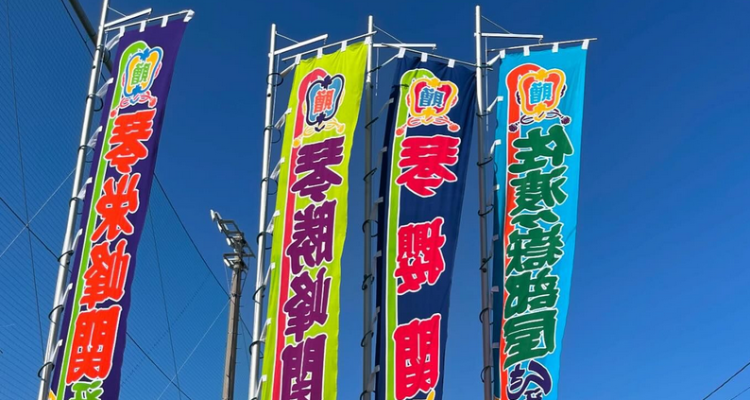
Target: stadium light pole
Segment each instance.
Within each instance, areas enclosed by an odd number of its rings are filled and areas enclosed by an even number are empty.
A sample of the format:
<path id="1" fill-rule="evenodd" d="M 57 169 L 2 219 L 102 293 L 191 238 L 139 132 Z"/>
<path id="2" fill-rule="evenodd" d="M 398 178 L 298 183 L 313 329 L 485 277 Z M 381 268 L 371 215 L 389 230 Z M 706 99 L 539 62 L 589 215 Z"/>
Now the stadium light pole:
<path id="1" fill-rule="evenodd" d="M 234 400 L 234 394 L 236 370 L 237 337 L 240 318 L 240 310 L 242 290 L 242 275 L 247 270 L 247 266 L 244 262 L 245 258 L 256 257 L 245 239 L 244 234 L 233 220 L 223 219 L 219 213 L 211 210 L 211 219 L 217 223 L 219 231 L 225 235 L 227 243 L 232 249 L 233 253 L 227 253 L 223 256 L 225 265 L 232 270 L 232 277 L 230 297 L 230 306 L 228 322 L 223 389 L 222 400 Z"/>

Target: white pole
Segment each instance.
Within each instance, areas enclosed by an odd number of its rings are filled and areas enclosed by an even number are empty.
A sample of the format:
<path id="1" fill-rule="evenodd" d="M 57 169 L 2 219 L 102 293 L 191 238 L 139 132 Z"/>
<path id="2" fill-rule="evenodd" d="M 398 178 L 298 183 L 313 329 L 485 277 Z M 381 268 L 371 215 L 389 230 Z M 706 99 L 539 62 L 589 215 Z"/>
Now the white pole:
<path id="1" fill-rule="evenodd" d="M 262 325 L 262 308 L 266 247 L 266 229 L 268 186 L 271 146 L 274 86 L 276 80 L 275 71 L 275 54 L 276 24 L 271 24 L 271 32 L 268 68 L 264 126 L 264 133 L 260 203 L 257 265 L 255 287 L 253 298 L 254 304 L 253 329 L 253 341 L 250 347 L 250 357 L 249 400 L 255 400 L 259 379 L 259 370 L 260 340 Z"/>
<path id="2" fill-rule="evenodd" d="M 480 293 L 482 310 L 480 314 L 482 325 L 483 366 L 482 373 L 485 400 L 492 400 L 492 364 L 491 341 L 489 314 L 490 310 L 489 303 L 490 292 L 488 266 L 490 260 L 487 249 L 486 223 L 485 172 L 484 166 L 486 161 L 484 147 L 484 116 L 485 112 L 482 92 L 483 72 L 483 67 L 481 53 L 481 8 L 477 4 L 475 15 L 475 45 L 476 67 L 477 105 L 478 122 L 477 127 L 478 131 L 477 144 L 479 202 L 480 232 L 481 282 Z"/>
<path id="3" fill-rule="evenodd" d="M 72 254 L 71 250 L 76 229 L 77 206 L 79 201 L 78 196 L 82 186 L 87 142 L 92 122 L 97 86 L 104 50 L 103 42 L 104 28 L 107 16 L 109 0 L 103 0 L 101 14 L 96 39 L 96 46 L 93 59 L 78 150 L 74 178 L 62 251 L 62 255 L 59 261 L 58 272 L 52 312 L 50 316 L 50 324 L 45 356 L 45 363 L 40 371 L 41 381 L 37 400 L 47 400 L 49 395 L 54 359 L 64 305 L 63 300 L 68 279 L 68 270 Z"/>
<path id="4" fill-rule="evenodd" d="M 363 390 L 360 400 L 369 400 L 371 396 L 369 390 L 369 382 L 371 373 L 372 361 L 372 292 L 371 288 L 372 278 L 372 254 L 371 250 L 372 238 L 370 215 L 372 206 L 372 162 L 371 158 L 372 140 L 373 89 L 372 82 L 372 52 L 374 39 L 371 35 L 367 40 L 367 55 L 365 89 L 365 119 L 364 170 L 365 174 L 364 185 L 364 224 L 363 228 L 364 234 L 364 255 L 363 308 L 363 369 L 362 384 Z M 368 16 L 368 34 L 374 32 L 373 16 Z"/>

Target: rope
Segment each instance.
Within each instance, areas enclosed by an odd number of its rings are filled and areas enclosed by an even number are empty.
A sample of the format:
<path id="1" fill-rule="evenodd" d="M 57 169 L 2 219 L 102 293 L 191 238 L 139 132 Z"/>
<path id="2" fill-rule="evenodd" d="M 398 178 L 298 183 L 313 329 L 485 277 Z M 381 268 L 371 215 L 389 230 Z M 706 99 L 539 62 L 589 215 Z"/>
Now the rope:
<path id="1" fill-rule="evenodd" d="M 170 378 L 159 366 L 153 359 L 145 349 L 134 339 L 130 333 L 127 333 L 127 336 L 136 346 L 144 355 L 157 369 L 165 378 Z M 34 236 L 37 240 L 53 257 L 57 258 L 56 254 L 28 225 L 26 228 L 30 234 Z M 10 206 L 1 196 L 0 200 L 16 219 L 23 223 L 23 219 Z M 178 389 L 180 393 L 190 400 L 193 400 L 188 394 L 183 391 L 179 385 L 179 383 L 175 383 L 170 381 L 170 383 Z M 160 266 L 158 259 L 158 254 L 157 257 L 157 265 Z M 175 213 L 179 220 L 179 214 L 178 216 L 175 210 Z M 246 324 L 245 326 L 243 321 L 243 325 L 247 329 Z M 60 304 L 57 308 L 62 307 Z M 45 364 L 42 368 L 46 367 L 46 364 Z M 169 324 L 169 321 L 166 322 Z M 54 312 L 54 308 L 52 311 Z M 165 195 L 166 198 L 166 192 Z M 153 219 L 152 222 L 153 225 Z M 161 268 L 160 271 L 161 274 Z M 174 352 L 173 355 L 174 358 Z"/>
<path id="2" fill-rule="evenodd" d="M 511 32 L 506 29 L 488 18 L 482 15 L 481 18 L 498 28 L 502 30 L 506 33 L 511 34 Z"/>
<path id="3" fill-rule="evenodd" d="M 746 364 L 720 385 L 710 393 L 701 400 L 706 400 L 711 397 L 711 396 L 717 392 L 728 383 L 737 376 L 750 365 L 750 361 Z"/>
<path id="4" fill-rule="evenodd" d="M 6 0 L 6 16 L 9 50 L 9 58 L 11 77 L 12 95 L 14 107 L 14 113 L 18 144 L 19 163 L 23 196 L 24 212 L 26 219 L 25 225 L 29 225 L 28 197 L 26 187 L 26 176 L 24 166 L 22 141 L 20 129 L 17 94 L 16 80 L 13 50 L 12 32 L 10 28 L 10 13 L 9 2 Z M 31 233 L 28 233 L 28 243 L 32 280 L 35 298 L 35 304 L 37 317 L 41 357 L 44 362 L 45 354 L 45 350 L 44 340 L 42 331 L 41 316 L 39 305 L 39 297 L 36 272 Z"/>
<path id="5" fill-rule="evenodd" d="M 207 335 L 211 330 L 217 321 L 229 304 L 229 301 L 227 301 L 221 310 L 216 316 L 204 334 L 198 342 L 191 351 L 188 356 L 177 371 L 175 375 L 171 378 L 169 384 L 167 384 L 161 393 L 157 398 L 157 400 L 161 399 L 164 394 L 169 387 L 170 384 L 173 384 L 174 379 L 178 376 L 179 372 L 183 369 L 185 365 L 190 359 Z"/>
<path id="6" fill-rule="evenodd" d="M 187 230 L 181 218 L 168 195 L 155 172 L 154 174 L 154 180 L 163 192 L 168 204 L 173 211 L 180 225 L 187 236 L 190 242 L 201 259 L 203 263 L 213 277 L 217 284 L 226 295 L 228 299 L 230 296 L 226 289 L 224 288 L 219 279 L 214 272 L 210 267 L 208 263 L 202 254 L 199 250 L 195 242 L 190 234 Z"/>
<path id="7" fill-rule="evenodd" d="M 175 373 L 177 373 L 176 357 L 174 348 L 174 344 L 168 308 L 166 300 L 166 292 L 165 294 L 163 275 L 160 260 L 158 247 L 158 243 L 155 232 L 152 213 L 148 213 L 151 228 L 155 251 L 156 263 L 159 274 L 159 278 L 163 304 L 165 312 L 167 328 L 169 339 Z M 179 375 L 178 374 L 176 384 L 179 390 L 180 386 Z M 182 400 L 182 395 L 178 391 L 178 397 Z"/>
<path id="8" fill-rule="evenodd" d="M 379 77 L 380 67 L 378 67 L 375 72 L 374 98 L 378 98 L 378 89 Z M 376 65 L 380 65 L 379 61 L 380 55 L 380 48 L 376 48 Z"/>
<path id="9" fill-rule="evenodd" d="M 143 354 L 151 363 L 165 378 L 170 378 L 159 366 L 151 357 L 129 333 L 127 333 L 127 337 Z M 178 386 L 176 385 L 170 380 L 170 384 L 176 387 L 179 392 L 186 396 L 190 400 L 194 400 Z"/>
<path id="10" fill-rule="evenodd" d="M 74 27 L 82 41 L 82 42 L 89 53 L 91 57 L 93 57 L 93 53 L 92 53 L 90 48 L 88 47 L 87 40 L 83 35 L 75 21 L 67 6 L 65 4 L 64 0 L 60 0 L 60 2 L 65 10 L 71 22 L 71 23 Z"/>
<path id="11" fill-rule="evenodd" d="M 743 394 L 749 390 L 750 390 L 750 386 L 744 389 L 744 390 L 733 397 L 729 400 L 734 400 L 738 398 Z"/>
<path id="12" fill-rule="evenodd" d="M 121 12 L 110 6 L 109 8 L 108 6 L 108 9 L 123 17 L 127 16 Z"/>
<path id="13" fill-rule="evenodd" d="M 209 265 L 202 253 L 201 253 L 194 240 L 188 231 L 181 218 L 164 188 L 159 179 L 156 173 L 154 173 L 154 180 L 162 191 L 168 204 L 174 213 L 184 232 L 188 238 L 191 244 L 202 261 L 207 270 L 208 270 L 216 283 L 218 285 L 228 298 L 232 297 L 222 285 L 219 279 Z M 244 320 L 240 320 L 244 323 L 245 324 Z"/>
<path id="14" fill-rule="evenodd" d="M 0 260 L 5 255 L 15 242 L 20 236 L 30 225 L 33 221 L 46 206 L 62 187 L 67 180 L 68 180 L 75 170 L 71 170 L 71 171 L 68 175 L 53 192 L 45 201 L 40 207 L 34 215 L 29 219 L 28 223 L 25 223 L 23 228 L 18 232 L 7 246 L 3 250 L 0 254 Z"/>
<path id="15" fill-rule="evenodd" d="M 248 348 L 247 341 L 247 337 L 252 335 L 250 332 L 249 333 L 243 324 L 243 328 L 240 332 L 243 342 L 243 346 L 244 348 Z M 245 355 L 246 360 L 249 366 L 250 362 L 249 353 L 249 351 L 242 351 Z"/>
<path id="16" fill-rule="evenodd" d="M 373 26 L 375 29 L 376 30 L 383 33 L 393 39 L 399 43 L 403 43 L 403 42 L 394 36 L 392 35 L 382 28 L 379 27 L 374 24 L 373 25 Z"/>
<path id="17" fill-rule="evenodd" d="M 296 44 L 300 42 L 298 41 L 297 41 L 281 34 L 277 32 L 276 35 L 287 40 L 292 42 Z"/>
<path id="18" fill-rule="evenodd" d="M 53 257 L 57 258 L 59 256 L 50 248 L 46 244 L 30 227 L 27 227 L 28 230 L 37 240 Z M 19 222 L 23 223 L 23 219 L 18 215 L 2 197 L 0 197 L 0 202 L 2 202 Z"/>

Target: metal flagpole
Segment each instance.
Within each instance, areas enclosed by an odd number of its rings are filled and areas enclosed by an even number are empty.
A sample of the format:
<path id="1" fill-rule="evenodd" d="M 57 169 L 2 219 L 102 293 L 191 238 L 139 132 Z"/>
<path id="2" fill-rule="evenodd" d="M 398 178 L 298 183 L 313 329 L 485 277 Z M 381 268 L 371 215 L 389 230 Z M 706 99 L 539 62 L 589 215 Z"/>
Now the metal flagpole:
<path id="1" fill-rule="evenodd" d="M 68 276 L 68 269 L 72 254 L 78 204 L 80 200 L 78 196 L 82 186 L 87 142 L 94 112 L 94 103 L 104 50 L 103 41 L 105 25 L 108 11 L 109 0 L 103 0 L 101 14 L 96 39 L 96 45 L 92 65 L 79 144 L 73 184 L 61 256 L 59 260 L 58 272 L 52 312 L 50 314 L 50 324 L 45 356 L 45 362 L 40 371 L 41 382 L 39 387 L 38 400 L 47 400 L 49 393 L 54 362 L 57 352 L 57 343 L 64 306 Z"/>
<path id="2" fill-rule="evenodd" d="M 481 27 L 481 7 L 477 5 L 475 11 L 475 43 L 478 119 L 477 127 L 478 131 L 477 144 L 478 148 L 479 210 L 480 221 L 481 289 L 481 298 L 482 310 L 480 314 L 480 319 L 482 323 L 483 351 L 483 363 L 482 376 L 485 400 L 493 400 L 492 390 L 493 368 L 492 345 L 490 320 L 491 304 L 491 296 L 488 267 L 492 257 L 488 251 L 486 217 L 492 210 L 492 204 L 488 209 L 486 194 L 485 166 L 493 161 L 491 155 L 485 154 L 484 147 L 485 118 L 500 98 L 496 98 L 486 109 L 484 104 L 483 93 L 484 71 L 505 55 L 501 49 L 501 54 L 487 62 L 482 60 L 482 38 L 531 39 L 542 40 L 544 36 L 539 34 L 519 34 L 507 32 L 503 33 L 483 33 Z"/>
<path id="3" fill-rule="evenodd" d="M 485 113 L 482 89 L 484 67 L 481 54 L 481 8 L 477 4 L 475 14 L 475 41 L 476 73 L 478 129 L 477 145 L 479 201 L 480 237 L 480 261 L 481 283 L 480 292 L 482 309 L 480 313 L 480 318 L 482 325 L 483 367 L 481 375 L 483 382 L 485 400 L 492 400 L 492 364 L 491 341 L 491 332 L 489 316 L 490 308 L 490 294 L 488 266 L 491 258 L 488 254 L 487 244 L 486 219 L 488 212 L 486 208 L 485 188 L 486 184 L 484 167 L 490 160 L 486 159 L 484 148 L 484 119 Z"/>
<path id="4" fill-rule="evenodd" d="M 363 226 L 364 240 L 364 261 L 362 289 L 363 293 L 363 336 L 361 344 L 363 351 L 363 367 L 361 400 L 370 400 L 372 391 L 371 383 L 373 378 L 372 349 L 373 338 L 375 333 L 372 300 L 372 285 L 375 280 L 372 264 L 373 259 L 372 254 L 372 222 L 377 218 L 372 218 L 373 212 L 372 192 L 373 178 L 380 165 L 372 166 L 372 128 L 378 117 L 373 117 L 373 85 L 372 81 L 373 63 L 373 48 L 390 48 L 416 51 L 406 47 L 423 48 L 435 48 L 437 44 L 431 43 L 378 43 L 374 42 L 375 28 L 373 16 L 371 14 L 368 18 L 368 28 L 366 73 L 364 93 L 365 103 L 365 109 L 364 180 L 365 187 L 364 204 L 364 222 Z M 380 68 L 388 62 L 375 67 Z"/>
<path id="5" fill-rule="evenodd" d="M 296 64 L 292 65 L 280 73 L 276 73 L 276 57 L 287 52 L 327 39 L 328 35 L 324 34 L 278 49 L 276 47 L 276 36 L 282 36 L 277 33 L 276 24 L 271 24 L 271 31 L 267 83 L 264 123 L 264 135 L 259 219 L 259 232 L 257 238 L 258 251 L 255 290 L 253 296 L 254 305 L 253 328 L 253 341 L 250 347 L 250 365 L 249 400 L 257 400 L 261 383 L 260 378 L 260 354 L 264 324 L 263 319 L 263 295 L 266 285 L 265 263 L 266 259 L 268 227 L 266 222 L 268 203 L 268 181 L 274 179 L 269 175 L 272 139 L 273 121 L 274 88 L 278 85 L 277 81 L 291 71 Z"/>
<path id="6" fill-rule="evenodd" d="M 369 37 L 367 44 L 367 54 L 365 88 L 365 120 L 364 169 L 365 173 L 364 182 L 364 219 L 364 270 L 362 287 L 363 291 L 363 337 L 362 341 L 363 355 L 363 365 L 362 386 L 363 390 L 360 400 L 370 400 L 369 384 L 372 366 L 372 289 L 373 276 L 371 263 L 372 259 L 371 245 L 372 241 L 371 222 L 370 218 L 372 206 L 372 179 L 373 175 L 371 155 L 372 143 L 372 117 L 373 109 L 372 60 L 373 38 Z M 368 20 L 368 33 L 374 33 L 373 15 L 369 15 Z"/>
<path id="7" fill-rule="evenodd" d="M 266 252 L 266 229 L 268 186 L 271 146 L 274 86 L 275 80 L 274 72 L 275 66 L 276 24 L 271 24 L 271 31 L 267 81 L 267 86 L 265 108 L 261 192 L 260 196 L 259 229 L 257 241 L 258 246 L 257 267 L 256 272 L 255 291 L 253 296 L 254 306 L 252 342 L 250 348 L 250 365 L 249 400 L 256 399 L 259 374 L 260 339 L 262 324 L 262 296 L 258 299 L 259 291 L 263 291 L 265 258 Z"/>

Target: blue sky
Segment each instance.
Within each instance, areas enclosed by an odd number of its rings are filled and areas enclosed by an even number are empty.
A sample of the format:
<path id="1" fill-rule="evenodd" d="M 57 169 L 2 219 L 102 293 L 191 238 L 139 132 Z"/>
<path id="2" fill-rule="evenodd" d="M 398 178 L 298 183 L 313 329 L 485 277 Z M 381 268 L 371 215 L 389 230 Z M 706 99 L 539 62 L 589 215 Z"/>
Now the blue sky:
<path id="1" fill-rule="evenodd" d="M 700 399 L 750 358 L 748 269 L 743 266 L 750 255 L 747 198 L 750 193 L 750 137 L 742 122 L 750 83 L 747 20 L 750 7 L 746 1 L 544 1 L 499 1 L 482 3 L 484 14 L 513 32 L 544 33 L 548 41 L 594 37 L 588 59 L 576 256 L 568 321 L 562 353 L 561 400 L 644 399 Z M 277 23 L 280 33 L 299 40 L 326 32 L 335 41 L 364 32 L 368 13 L 375 15 L 375 23 L 406 42 L 437 42 L 439 54 L 473 61 L 473 3 L 437 1 L 304 1 L 114 0 L 112 6 L 126 14 L 152 5 L 156 14 L 192 7 L 197 15 L 187 30 L 175 74 L 163 133 L 157 172 L 202 252 L 222 276 L 220 257 L 227 249 L 207 213 L 212 208 L 233 219 L 248 233 L 257 231 L 265 79 L 270 23 Z M 476 399 L 481 397 L 478 250 L 476 174 L 472 167 L 469 174 L 453 288 L 445 380 L 446 399 Z M 361 280 L 362 130 L 357 130 L 350 173 L 350 225 L 343 261 L 339 398 L 355 399 L 360 393 Z M 750 384 L 746 373 L 715 397 L 727 400 Z M 387 97 L 391 69 L 380 73 L 376 110 Z M 93 20 L 98 19 L 98 1 L 82 0 Z M 281 89 L 279 110 L 285 107 L 288 84 Z M 375 143 L 381 143 L 383 124 L 377 125 Z M 249 306 L 244 317 L 250 322 Z"/>

